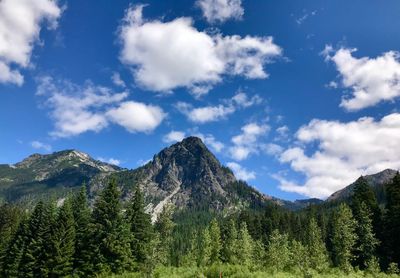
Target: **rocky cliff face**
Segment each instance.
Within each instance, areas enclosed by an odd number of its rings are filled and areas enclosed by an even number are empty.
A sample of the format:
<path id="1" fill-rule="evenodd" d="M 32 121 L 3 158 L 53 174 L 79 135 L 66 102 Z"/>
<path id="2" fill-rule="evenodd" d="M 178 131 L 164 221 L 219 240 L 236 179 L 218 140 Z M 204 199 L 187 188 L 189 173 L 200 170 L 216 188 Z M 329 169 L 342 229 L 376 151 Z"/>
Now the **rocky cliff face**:
<path id="1" fill-rule="evenodd" d="M 253 201 L 261 203 L 269 198 L 246 185 L 237 181 L 231 170 L 221 165 L 214 155 L 210 152 L 200 139 L 195 137 L 189 137 L 180 142 L 175 144 L 163 150 L 152 158 L 154 159 L 142 167 L 134 170 L 120 172 L 112 175 L 124 189 L 124 197 L 129 198 L 134 185 L 139 185 L 145 193 L 146 199 L 149 205 L 148 209 L 155 216 L 162 211 L 162 208 L 168 203 L 174 204 L 178 209 L 183 208 L 209 208 L 221 211 L 228 210 L 251 205 L 248 203 Z M 93 180 L 93 190 L 99 189 L 103 186 L 101 181 Z"/>

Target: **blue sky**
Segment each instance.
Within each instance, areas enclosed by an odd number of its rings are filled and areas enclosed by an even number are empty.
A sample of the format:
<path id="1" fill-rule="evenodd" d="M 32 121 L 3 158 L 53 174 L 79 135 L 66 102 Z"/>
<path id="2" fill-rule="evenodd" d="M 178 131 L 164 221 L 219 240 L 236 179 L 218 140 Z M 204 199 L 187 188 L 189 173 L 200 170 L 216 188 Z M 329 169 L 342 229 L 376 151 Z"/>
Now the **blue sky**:
<path id="1" fill-rule="evenodd" d="M 291 200 L 308 197 L 324 198 L 348 184 L 360 175 L 371 174 L 389 168 L 400 169 L 400 116 L 398 108 L 400 92 L 399 25 L 400 3 L 396 1 L 257 1 L 241 0 L 145 1 L 98 1 L 2 0 L 0 7 L 0 163 L 15 163 L 35 152 L 46 153 L 66 149 L 76 149 L 86 152 L 95 158 L 112 162 L 127 168 L 137 168 L 160 150 L 185 136 L 199 135 L 221 161 L 232 168 L 238 176 L 264 193 Z"/>

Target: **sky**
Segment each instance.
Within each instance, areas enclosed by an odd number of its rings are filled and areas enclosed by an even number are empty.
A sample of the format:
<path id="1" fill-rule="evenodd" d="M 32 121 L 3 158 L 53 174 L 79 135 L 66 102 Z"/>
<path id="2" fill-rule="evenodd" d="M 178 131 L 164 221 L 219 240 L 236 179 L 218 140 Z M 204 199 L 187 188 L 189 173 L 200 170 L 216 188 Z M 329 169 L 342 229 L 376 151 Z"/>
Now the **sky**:
<path id="1" fill-rule="evenodd" d="M 78 149 L 97 159 L 131 169 L 144 164 L 162 149 L 188 136 L 199 136 L 221 162 L 232 169 L 238 178 L 245 180 L 263 193 L 290 200 L 312 197 L 323 198 L 346 186 L 362 175 L 373 174 L 388 168 L 400 169 L 400 113 L 399 109 L 400 83 L 400 2 L 395 0 L 382 1 L 362 0 L 301 1 L 285 0 L 185 0 L 131 1 L 87 0 L 1 0 L 0 5 L 0 163 L 13 164 L 33 153 L 47 153 L 67 149 Z"/>

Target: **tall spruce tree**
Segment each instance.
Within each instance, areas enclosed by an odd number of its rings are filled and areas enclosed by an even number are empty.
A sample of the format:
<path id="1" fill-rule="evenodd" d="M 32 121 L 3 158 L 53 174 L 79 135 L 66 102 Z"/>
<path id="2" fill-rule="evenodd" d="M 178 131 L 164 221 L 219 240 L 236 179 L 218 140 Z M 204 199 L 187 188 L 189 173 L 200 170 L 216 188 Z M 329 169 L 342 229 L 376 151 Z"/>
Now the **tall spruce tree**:
<path id="1" fill-rule="evenodd" d="M 270 268 L 274 271 L 282 271 L 289 266 L 290 259 L 289 240 L 287 234 L 282 234 L 277 230 L 273 230 L 270 236 L 268 244 L 266 258 L 267 256 L 267 263 Z"/>
<path id="2" fill-rule="evenodd" d="M 366 269 L 369 265 L 376 257 L 376 249 L 379 243 L 377 239 L 373 230 L 372 218 L 372 214 L 367 206 L 364 202 L 360 202 L 355 208 L 357 212 L 357 218 L 356 216 L 357 225 L 356 227 L 357 239 L 355 247 L 356 260 L 356 264 L 362 269 Z"/>
<path id="3" fill-rule="evenodd" d="M 73 258 L 75 247 L 75 225 L 72 210 L 71 200 L 67 199 L 59 210 L 56 220 L 51 230 L 52 231 L 51 238 L 50 247 L 51 255 L 48 260 L 49 276 L 52 277 L 65 277 L 72 276 L 73 272 Z"/>
<path id="4" fill-rule="evenodd" d="M 220 228 L 218 223 L 216 219 L 214 218 L 211 222 L 209 226 L 209 231 L 211 242 L 211 249 L 210 260 L 211 264 L 214 264 L 220 262 L 221 252 L 222 246 Z"/>
<path id="5" fill-rule="evenodd" d="M 387 200 L 385 220 L 385 233 L 386 231 L 385 240 L 385 244 L 388 256 L 388 260 L 397 264 L 400 265 L 400 176 L 399 171 L 393 179 L 392 182 L 387 185 Z"/>
<path id="6" fill-rule="evenodd" d="M 335 265 L 345 271 L 351 271 L 351 263 L 354 257 L 353 252 L 354 252 L 354 248 L 357 238 L 355 231 L 357 223 L 354 219 L 352 212 L 348 205 L 344 204 L 341 204 L 333 216 L 332 231 L 332 236 L 331 240 L 333 255 L 333 261 Z"/>
<path id="7" fill-rule="evenodd" d="M 329 267 L 329 263 L 328 254 L 325 244 L 322 239 L 321 231 L 315 219 L 311 218 L 309 222 L 308 228 L 307 230 L 305 243 L 306 243 L 307 250 L 309 262 L 311 268 L 316 270 L 321 273 Z"/>
<path id="8" fill-rule="evenodd" d="M 172 235 L 175 224 L 172 219 L 173 213 L 173 207 L 170 205 L 164 207 L 155 224 L 155 229 L 158 235 L 159 240 L 156 248 L 160 261 L 163 265 L 167 265 L 171 264 L 172 240 L 173 240 Z"/>
<path id="9" fill-rule="evenodd" d="M 225 229 L 223 244 L 222 250 L 221 251 L 221 255 L 223 262 L 231 264 L 237 264 L 238 262 L 238 249 L 239 245 L 238 238 L 238 233 L 234 219 L 232 219 L 234 218 L 230 219 L 226 228 Z"/>
<path id="10" fill-rule="evenodd" d="M 115 180 L 111 180 L 101 193 L 94 205 L 91 222 L 89 226 L 89 249 L 92 252 L 91 257 L 90 266 L 85 268 L 94 273 L 105 272 L 120 273 L 131 268 L 132 258 L 129 246 L 130 239 L 129 228 L 127 225 L 122 213 L 122 208 L 120 200 L 120 191 L 117 186 Z M 90 272 L 85 275 L 90 275 Z"/>
<path id="11" fill-rule="evenodd" d="M 50 247 L 51 237 L 51 228 L 54 224 L 55 207 L 53 203 L 44 204 L 41 200 L 36 206 L 31 216 L 30 217 L 25 242 L 26 240 L 26 247 L 21 261 L 20 274 L 25 277 L 45 277 L 49 275 L 48 262 L 51 255 Z"/>
<path id="12" fill-rule="evenodd" d="M 126 218 L 128 223 L 129 223 L 131 236 L 130 242 L 131 252 L 135 261 L 137 264 L 138 269 L 146 267 L 147 261 L 149 257 L 150 249 L 150 243 L 152 236 L 153 232 L 153 228 L 151 222 L 151 218 L 149 214 L 145 212 L 144 196 L 139 186 L 136 187 L 134 194 L 127 210 Z"/>
<path id="13" fill-rule="evenodd" d="M 21 262 L 26 248 L 28 237 L 28 228 L 29 222 L 27 218 L 24 218 L 19 225 L 16 233 L 13 237 L 8 246 L 6 250 L 5 255 L 3 258 L 1 272 L 0 270 L 1 277 L 19 277 L 21 270 Z"/>
<path id="14" fill-rule="evenodd" d="M 247 227 L 247 225 L 244 221 L 241 225 L 238 235 L 238 240 L 237 251 L 234 252 L 238 258 L 238 261 L 243 265 L 250 267 L 253 263 L 254 247 L 254 243 L 252 238 L 249 233 Z"/>
<path id="15" fill-rule="evenodd" d="M 210 233 L 208 228 L 207 228 L 203 230 L 203 231 L 198 242 L 197 252 L 197 265 L 200 266 L 206 266 L 210 264 L 211 262 L 211 252 L 212 254 L 211 240 Z"/>
<path id="16" fill-rule="evenodd" d="M 84 276 L 84 274 L 90 272 L 90 266 L 86 262 L 90 261 L 91 251 L 88 244 L 90 241 L 88 232 L 90 220 L 90 211 L 87 198 L 86 186 L 87 185 L 83 184 L 79 192 L 73 196 L 72 201 L 72 211 L 74 220 L 75 228 L 75 243 L 73 261 L 74 272 L 79 276 Z"/>

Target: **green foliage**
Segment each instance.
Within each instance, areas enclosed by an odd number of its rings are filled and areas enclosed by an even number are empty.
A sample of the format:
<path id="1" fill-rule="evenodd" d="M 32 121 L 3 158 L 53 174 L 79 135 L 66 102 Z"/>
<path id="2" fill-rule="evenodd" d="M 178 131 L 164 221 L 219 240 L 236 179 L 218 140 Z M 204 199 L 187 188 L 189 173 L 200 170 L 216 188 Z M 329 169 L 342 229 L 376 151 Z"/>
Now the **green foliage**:
<path id="1" fill-rule="evenodd" d="M 239 231 L 238 238 L 236 246 L 237 250 L 235 253 L 239 263 L 245 266 L 249 267 L 253 264 L 254 244 L 253 240 L 251 237 L 248 231 L 246 223 L 242 223 Z"/>
<path id="2" fill-rule="evenodd" d="M 130 232 L 131 236 L 130 240 L 130 244 L 131 252 L 136 263 L 138 268 L 143 270 L 148 267 L 147 262 L 149 257 L 150 249 L 150 242 L 153 234 L 151 222 L 150 215 L 145 212 L 144 198 L 142 192 L 138 186 L 137 186 L 133 197 L 129 204 L 126 216 L 126 219 L 129 224 Z M 164 237 L 168 232 L 170 231 L 165 231 Z"/>
<path id="3" fill-rule="evenodd" d="M 307 231 L 306 238 L 305 242 L 307 247 L 307 253 L 309 261 L 309 267 L 321 273 L 329 267 L 328 252 L 324 243 L 322 239 L 321 231 L 317 224 L 316 220 L 313 218 L 311 218 Z"/>
<path id="4" fill-rule="evenodd" d="M 385 220 L 385 233 L 386 231 L 385 239 L 386 243 L 385 245 L 387 254 L 389 258 L 389 261 L 394 262 L 400 264 L 400 207 L 400 175 L 398 172 L 393 180 L 387 187 L 387 202 Z"/>
<path id="5" fill-rule="evenodd" d="M 345 271 L 351 271 L 351 262 L 354 256 L 353 254 L 354 248 L 357 238 L 355 231 L 357 224 L 353 217 L 351 210 L 347 204 L 341 204 L 333 216 L 332 231 L 332 235 L 331 242 L 332 240 L 333 261 L 335 265 Z"/>
<path id="6" fill-rule="evenodd" d="M 289 265 L 290 255 L 288 234 L 281 234 L 278 230 L 274 230 L 271 234 L 268 244 L 266 256 L 267 260 L 268 267 L 275 272 L 284 271 Z"/>
<path id="7" fill-rule="evenodd" d="M 197 260 L 197 265 L 200 266 L 205 266 L 210 264 L 211 262 L 211 256 L 212 252 L 211 239 L 210 233 L 208 228 L 207 228 L 205 229 L 204 229 L 200 237 L 200 239 L 198 243 L 199 244 L 197 249 L 198 253 Z"/>
<path id="8" fill-rule="evenodd" d="M 86 275 L 94 273 L 108 272 L 119 273 L 131 268 L 132 257 L 131 250 L 129 245 L 130 239 L 129 227 L 127 225 L 122 213 L 122 209 L 120 201 L 120 192 L 115 182 L 111 181 L 102 192 L 94 205 L 91 222 L 89 226 L 88 233 L 89 246 L 90 254 L 88 263 L 90 267 L 85 267 L 92 273 L 87 273 Z"/>
<path id="9" fill-rule="evenodd" d="M 211 222 L 209 226 L 210 242 L 211 253 L 210 254 L 210 262 L 212 263 L 216 263 L 220 262 L 221 251 L 222 247 L 221 238 L 220 228 L 218 223 L 216 219 L 214 218 Z"/>
<path id="10" fill-rule="evenodd" d="M 173 206 L 166 206 L 162 211 L 157 220 L 155 224 L 155 230 L 157 234 L 153 239 L 153 243 L 156 253 L 150 257 L 154 258 L 156 254 L 157 259 L 157 263 L 164 265 L 171 265 L 172 261 L 172 257 L 171 257 L 173 237 L 173 231 L 175 224 L 172 219 L 173 213 Z"/>

